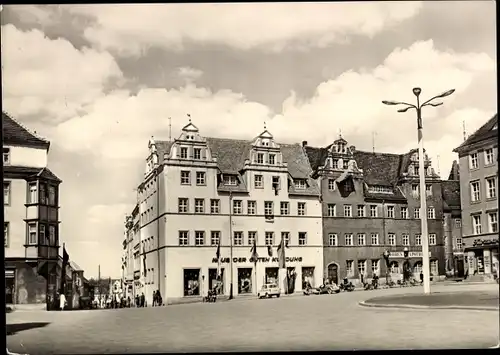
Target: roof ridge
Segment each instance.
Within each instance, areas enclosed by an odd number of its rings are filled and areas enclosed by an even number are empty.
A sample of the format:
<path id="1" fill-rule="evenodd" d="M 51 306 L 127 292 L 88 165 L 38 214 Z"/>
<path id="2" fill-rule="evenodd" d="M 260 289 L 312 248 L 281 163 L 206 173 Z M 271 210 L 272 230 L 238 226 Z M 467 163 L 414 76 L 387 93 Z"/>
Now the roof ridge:
<path id="1" fill-rule="evenodd" d="M 32 134 L 35 138 L 39 139 L 47 143 L 50 143 L 50 141 L 36 133 L 36 131 L 31 131 L 30 129 L 17 119 L 15 118 L 6 111 L 4 110 L 2 110 L 3 114 L 4 114 L 10 119 L 20 126 L 21 128 L 25 129 L 28 133 Z"/>

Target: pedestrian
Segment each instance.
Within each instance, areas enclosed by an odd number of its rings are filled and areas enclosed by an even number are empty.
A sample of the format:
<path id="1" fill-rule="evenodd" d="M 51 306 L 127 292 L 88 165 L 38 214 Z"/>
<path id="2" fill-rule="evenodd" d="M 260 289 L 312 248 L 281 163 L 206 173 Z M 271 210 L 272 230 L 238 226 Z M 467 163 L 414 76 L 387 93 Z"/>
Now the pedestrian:
<path id="1" fill-rule="evenodd" d="M 65 293 L 61 293 L 59 297 L 60 299 L 60 310 L 63 311 L 65 307 L 66 303 L 66 298 L 64 294 Z"/>
<path id="2" fill-rule="evenodd" d="M 145 307 L 145 296 L 143 292 L 142 291 L 140 298 L 140 305 L 141 307 Z"/>
<path id="3" fill-rule="evenodd" d="M 153 290 L 153 295 L 152 299 L 153 299 L 152 305 L 154 308 L 157 304 L 157 295 L 155 290 Z"/>
<path id="4" fill-rule="evenodd" d="M 162 306 L 163 304 L 161 294 L 159 290 L 156 291 L 157 301 L 157 306 Z"/>
<path id="5" fill-rule="evenodd" d="M 129 295 L 127 298 L 127 307 L 130 308 L 131 306 L 131 300 Z"/>
<path id="6" fill-rule="evenodd" d="M 424 279 L 423 271 L 421 271 L 420 274 L 420 283 L 423 283 Z"/>

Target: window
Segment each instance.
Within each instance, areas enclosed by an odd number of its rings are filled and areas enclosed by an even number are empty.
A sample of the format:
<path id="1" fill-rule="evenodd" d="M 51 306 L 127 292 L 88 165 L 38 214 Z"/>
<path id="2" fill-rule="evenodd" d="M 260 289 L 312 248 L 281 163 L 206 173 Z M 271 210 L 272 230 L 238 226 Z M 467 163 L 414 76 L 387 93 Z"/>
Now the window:
<path id="1" fill-rule="evenodd" d="M 429 207 L 428 210 L 428 219 L 434 219 L 436 218 L 435 213 L 435 208 L 433 207 Z"/>
<path id="2" fill-rule="evenodd" d="M 429 236 L 429 245 L 436 245 L 437 241 L 436 238 L 436 234 L 434 233 L 430 233 Z"/>
<path id="3" fill-rule="evenodd" d="M 31 223 L 29 224 L 28 225 L 28 243 L 26 244 L 32 245 L 36 245 L 37 243 L 37 228 L 36 223 Z"/>
<path id="4" fill-rule="evenodd" d="M 49 184 L 48 191 L 48 202 L 50 206 L 55 206 L 57 205 L 56 200 L 56 190 L 55 186 L 50 186 Z"/>
<path id="5" fill-rule="evenodd" d="M 255 215 L 256 213 L 256 201 L 247 201 L 247 213 L 250 215 Z"/>
<path id="6" fill-rule="evenodd" d="M 281 237 L 284 241 L 286 247 L 289 244 L 290 240 L 290 233 L 288 232 L 281 232 Z"/>
<path id="7" fill-rule="evenodd" d="M 10 204 L 11 190 L 11 182 L 9 181 L 4 181 L 3 185 L 4 187 L 4 205 L 8 205 Z"/>
<path id="8" fill-rule="evenodd" d="M 498 231 L 498 219 L 497 212 L 490 212 L 488 213 L 489 231 L 491 233 L 497 233 Z"/>
<path id="9" fill-rule="evenodd" d="M 214 214 L 219 214 L 220 212 L 220 200 L 218 199 L 211 199 L 211 213 Z"/>
<path id="10" fill-rule="evenodd" d="M 350 205 L 344 205 L 344 217 L 352 217 L 352 206 Z"/>
<path id="11" fill-rule="evenodd" d="M 194 159 L 197 160 L 201 160 L 201 149 L 199 148 L 194 148 Z"/>
<path id="12" fill-rule="evenodd" d="M 377 211 L 377 206 L 375 205 L 370 205 L 370 217 L 375 218 L 378 216 Z"/>
<path id="13" fill-rule="evenodd" d="M 418 198 L 419 196 L 419 185 L 417 184 L 412 184 L 412 195 L 414 198 Z"/>
<path id="14" fill-rule="evenodd" d="M 234 232 L 234 245 L 237 246 L 243 245 L 243 232 L 237 231 L 238 232 Z"/>
<path id="15" fill-rule="evenodd" d="M 410 245 L 409 236 L 408 234 L 402 234 L 402 243 L 404 246 L 408 246 Z"/>
<path id="16" fill-rule="evenodd" d="M 345 245 L 348 246 L 353 246 L 353 235 L 349 233 L 347 234 L 345 234 Z"/>
<path id="17" fill-rule="evenodd" d="M 39 231 L 39 240 L 38 238 L 39 244 L 43 245 L 47 245 L 46 232 L 46 226 L 44 225 L 39 225 L 40 230 Z"/>
<path id="18" fill-rule="evenodd" d="M 493 150 L 492 148 L 488 148 L 490 149 L 486 149 L 484 153 L 485 155 L 485 165 L 489 165 L 493 164 L 494 161 Z"/>
<path id="19" fill-rule="evenodd" d="M 203 246 L 205 243 L 205 232 L 203 231 L 195 231 L 195 246 Z"/>
<path id="20" fill-rule="evenodd" d="M 479 181 L 475 181 L 470 183 L 471 189 L 471 201 L 474 202 L 481 200 L 480 199 L 480 185 Z"/>
<path id="21" fill-rule="evenodd" d="M 56 230 L 55 226 L 49 226 L 49 245 L 54 246 L 56 245 Z"/>
<path id="22" fill-rule="evenodd" d="M 195 199 L 195 213 L 204 213 L 204 199 Z"/>
<path id="23" fill-rule="evenodd" d="M 396 237 L 394 233 L 389 233 L 388 236 L 388 244 L 390 245 L 394 245 L 392 246 L 396 245 Z"/>
<path id="24" fill-rule="evenodd" d="M 439 275 L 438 266 L 438 261 L 436 260 L 431 260 L 430 263 L 430 271 L 431 275 L 435 276 Z"/>
<path id="25" fill-rule="evenodd" d="M 31 182 L 33 183 L 29 183 L 29 196 L 28 203 L 33 204 L 37 203 L 38 201 L 37 191 L 37 187 L 36 182 Z"/>
<path id="26" fill-rule="evenodd" d="M 265 201 L 264 204 L 264 212 L 265 216 L 270 216 L 274 215 L 273 201 Z"/>
<path id="27" fill-rule="evenodd" d="M 196 183 L 198 186 L 202 185 L 206 185 L 206 176 L 205 172 L 196 172 Z"/>
<path id="28" fill-rule="evenodd" d="M 372 275 L 376 275 L 378 276 L 380 272 L 380 261 L 378 260 L 373 260 L 372 259 L 371 264 Z"/>
<path id="29" fill-rule="evenodd" d="M 179 231 L 179 245 L 181 246 L 185 246 L 189 245 L 189 232 L 187 231 Z"/>
<path id="30" fill-rule="evenodd" d="M 338 169 L 338 161 L 337 159 L 333 159 L 332 162 L 332 169 Z"/>
<path id="31" fill-rule="evenodd" d="M 328 179 L 328 190 L 331 191 L 335 191 L 335 180 L 333 179 Z"/>
<path id="32" fill-rule="evenodd" d="M 474 215 L 472 216 L 473 234 L 477 235 L 482 233 L 481 216 L 479 215 Z"/>
<path id="33" fill-rule="evenodd" d="M 188 171 L 181 171 L 181 185 L 190 185 L 190 172 Z"/>
<path id="34" fill-rule="evenodd" d="M 486 178 L 486 188 L 487 198 L 496 198 L 496 178 L 494 177 L 489 177 L 491 178 Z"/>
<path id="35" fill-rule="evenodd" d="M 420 208 L 418 207 L 414 209 L 414 219 L 420 219 Z"/>
<path id="36" fill-rule="evenodd" d="M 456 247 L 458 250 L 462 250 L 463 247 L 462 238 L 456 238 Z"/>
<path id="37" fill-rule="evenodd" d="M 271 247 L 274 243 L 274 232 L 265 232 L 265 245 L 267 246 L 271 245 Z"/>
<path id="38" fill-rule="evenodd" d="M 358 271 L 359 275 L 366 275 L 366 264 L 367 266 L 366 260 L 359 260 L 358 263 Z"/>
<path id="39" fill-rule="evenodd" d="M 298 179 L 294 181 L 294 184 L 295 188 L 301 190 L 306 189 L 306 181 L 302 179 Z"/>
<path id="40" fill-rule="evenodd" d="M 287 202 L 281 202 L 280 205 L 280 211 L 281 215 L 289 215 L 289 203 Z"/>
<path id="41" fill-rule="evenodd" d="M 44 183 L 39 182 L 39 192 L 40 202 L 41 204 L 45 204 L 47 203 L 47 199 L 46 186 Z"/>
<path id="42" fill-rule="evenodd" d="M 454 220 L 455 224 L 455 228 L 461 228 L 461 219 L 456 219 Z"/>
<path id="43" fill-rule="evenodd" d="M 242 201 L 240 200 L 233 200 L 233 214 L 241 214 L 243 213 L 242 206 Z"/>
<path id="44" fill-rule="evenodd" d="M 188 151 L 187 147 L 181 147 L 180 152 L 180 158 L 183 159 L 187 159 L 188 155 Z"/>
<path id="45" fill-rule="evenodd" d="M 211 245 L 218 245 L 220 242 L 220 231 L 212 231 L 211 233 L 211 237 L 210 242 L 211 240 Z"/>
<path id="46" fill-rule="evenodd" d="M 306 213 L 306 203 L 304 202 L 298 202 L 297 207 L 298 205 L 298 215 L 300 216 L 304 216 Z"/>
<path id="47" fill-rule="evenodd" d="M 477 153 L 473 153 L 469 155 L 470 165 L 470 169 L 477 169 L 478 167 L 478 155 Z"/>
<path id="48" fill-rule="evenodd" d="M 348 161 L 349 160 L 345 159 L 343 161 L 343 169 L 348 169 Z"/>
<path id="49" fill-rule="evenodd" d="M 337 234 L 335 234 L 331 233 L 330 235 L 329 233 L 329 246 L 338 246 L 338 239 Z"/>
<path id="50" fill-rule="evenodd" d="M 371 236 L 371 244 L 374 245 L 378 245 L 379 243 L 379 235 L 376 233 L 372 233 Z"/>
<path id="51" fill-rule="evenodd" d="M 254 188 L 262 188 L 264 187 L 263 180 L 263 176 L 261 175 L 255 175 L 254 178 Z"/>
<path id="52" fill-rule="evenodd" d="M 9 222 L 4 222 L 4 247 L 8 248 L 9 246 Z"/>
<path id="53" fill-rule="evenodd" d="M 426 196 L 430 197 L 431 195 L 432 197 L 432 185 L 428 184 L 427 186 L 426 184 Z"/>
<path id="54" fill-rule="evenodd" d="M 421 234 L 415 234 L 415 245 L 417 246 L 421 246 L 422 244 Z"/>
<path id="55" fill-rule="evenodd" d="M 186 198 L 179 198 L 178 203 L 178 212 L 181 213 L 188 213 L 188 199 Z"/>
<path id="56" fill-rule="evenodd" d="M 269 154 L 269 164 L 271 165 L 275 165 L 276 161 L 275 156 L 275 154 Z"/>
<path id="57" fill-rule="evenodd" d="M 306 245 L 307 243 L 307 233 L 305 232 L 299 232 L 298 235 L 298 239 L 299 245 Z"/>
<path id="58" fill-rule="evenodd" d="M 366 245 L 366 238 L 365 234 L 358 234 L 358 245 L 361 245 L 362 246 Z"/>
<path id="59" fill-rule="evenodd" d="M 407 219 L 408 217 L 408 207 L 401 207 L 401 219 Z"/>
<path id="60" fill-rule="evenodd" d="M 351 276 L 351 278 L 354 274 L 353 265 L 354 261 L 352 260 L 346 260 L 346 272 L 348 277 Z"/>
<path id="61" fill-rule="evenodd" d="M 336 205 L 334 204 L 328 204 L 327 207 L 327 216 L 330 217 L 336 217 Z"/>
<path id="62" fill-rule="evenodd" d="M 394 218 L 394 206 L 387 206 L 387 218 Z"/>
<path id="63" fill-rule="evenodd" d="M 365 217 L 365 206 L 363 205 L 358 205 L 357 208 L 357 216 L 360 217 Z"/>
<path id="64" fill-rule="evenodd" d="M 253 245 L 256 241 L 257 232 L 253 231 L 249 231 L 248 234 L 248 243 L 249 245 Z"/>
<path id="65" fill-rule="evenodd" d="M 6 165 L 10 164 L 10 148 L 5 148 L 4 146 L 3 151 L 3 164 Z"/>
<path id="66" fill-rule="evenodd" d="M 257 156 L 257 164 L 263 164 L 264 162 L 264 154 L 260 153 L 258 153 Z"/>

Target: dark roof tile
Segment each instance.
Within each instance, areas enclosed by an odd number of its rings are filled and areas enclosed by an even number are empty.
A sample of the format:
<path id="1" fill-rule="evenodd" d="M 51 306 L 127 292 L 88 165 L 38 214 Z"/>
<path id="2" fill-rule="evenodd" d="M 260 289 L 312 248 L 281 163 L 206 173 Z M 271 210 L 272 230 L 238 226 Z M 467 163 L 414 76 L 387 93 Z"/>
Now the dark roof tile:
<path id="1" fill-rule="evenodd" d="M 52 172 L 47 168 L 24 167 L 22 166 L 12 166 L 8 165 L 4 167 L 4 174 L 10 177 L 17 178 L 21 178 L 38 175 L 44 178 L 55 181 L 61 183 L 62 181 Z"/>
<path id="2" fill-rule="evenodd" d="M 458 147 L 453 150 L 455 152 L 475 143 L 494 137 L 498 135 L 498 128 L 497 130 L 498 118 L 496 114 L 491 118 L 482 126 L 471 135 Z"/>
<path id="3" fill-rule="evenodd" d="M 354 151 L 354 158 L 359 168 L 363 170 L 364 179 L 367 184 L 372 185 L 395 186 L 400 176 L 402 155 L 387 153 L 375 153 L 359 151 Z"/>
<path id="4" fill-rule="evenodd" d="M 450 209 L 461 209 L 460 188 L 460 181 L 456 180 L 445 180 L 441 181 L 442 191 L 442 196 L 444 201 Z"/>
<path id="5" fill-rule="evenodd" d="M 6 113 L 2 111 L 3 137 L 3 145 L 14 145 L 48 149 L 50 145 L 50 142 L 32 133 L 20 123 L 16 120 L 11 117 Z"/>

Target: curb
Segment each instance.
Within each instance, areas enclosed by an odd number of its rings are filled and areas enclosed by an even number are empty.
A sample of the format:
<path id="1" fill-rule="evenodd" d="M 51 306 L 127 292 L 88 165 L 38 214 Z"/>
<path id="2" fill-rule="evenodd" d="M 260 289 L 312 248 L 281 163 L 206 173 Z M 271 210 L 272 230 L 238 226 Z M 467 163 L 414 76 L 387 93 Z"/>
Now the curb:
<path id="1" fill-rule="evenodd" d="M 456 305 L 446 306 L 425 306 L 421 305 L 401 304 L 379 304 L 369 303 L 362 301 L 357 304 L 364 307 L 379 308 L 383 308 L 406 309 L 422 309 L 426 310 L 430 309 L 455 310 L 460 310 L 483 311 L 494 311 L 498 312 L 500 308 L 494 307 L 468 306 L 460 306 Z"/>

